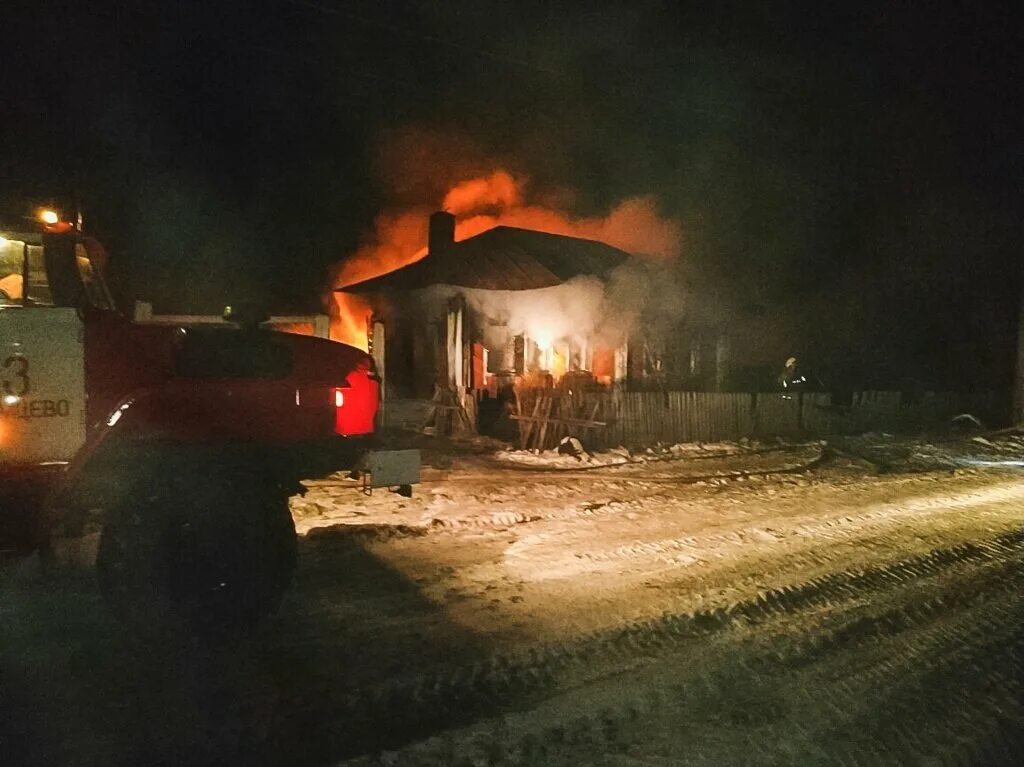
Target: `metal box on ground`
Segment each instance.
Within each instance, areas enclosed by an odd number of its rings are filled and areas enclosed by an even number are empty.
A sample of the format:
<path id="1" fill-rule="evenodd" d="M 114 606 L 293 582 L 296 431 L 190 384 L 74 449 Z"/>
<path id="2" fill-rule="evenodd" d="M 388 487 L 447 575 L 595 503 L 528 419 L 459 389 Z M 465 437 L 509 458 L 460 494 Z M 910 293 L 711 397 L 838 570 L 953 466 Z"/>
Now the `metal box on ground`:
<path id="1" fill-rule="evenodd" d="M 415 484 L 420 481 L 420 470 L 421 464 L 420 451 L 416 449 L 406 449 L 404 450 L 389 450 L 371 451 L 364 456 L 361 467 L 363 475 L 364 487 L 371 488 L 402 486 Z"/>

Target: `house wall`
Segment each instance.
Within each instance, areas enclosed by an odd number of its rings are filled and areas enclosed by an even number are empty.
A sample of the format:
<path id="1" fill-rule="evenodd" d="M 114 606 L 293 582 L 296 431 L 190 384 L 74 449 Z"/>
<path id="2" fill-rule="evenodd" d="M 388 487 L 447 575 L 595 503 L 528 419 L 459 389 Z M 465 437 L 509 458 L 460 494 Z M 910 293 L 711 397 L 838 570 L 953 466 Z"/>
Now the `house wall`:
<path id="1" fill-rule="evenodd" d="M 575 366 L 590 370 L 596 355 L 609 360 L 608 382 L 626 376 L 625 353 L 603 348 L 590 338 L 556 339 L 544 348 L 529 333 L 517 331 L 501 313 L 510 309 L 515 312 L 520 301 L 525 308 L 538 302 L 538 295 L 544 291 L 484 291 L 436 286 L 373 302 L 376 317 L 385 327 L 387 365 L 384 372 L 388 390 L 398 397 L 431 397 L 435 385 L 477 391 L 483 391 L 489 377 L 536 375 L 543 369 L 560 376 Z M 487 359 L 484 381 L 479 375 L 483 356 Z M 540 385 L 551 383 L 551 377 L 542 376 L 537 380 Z M 494 315 L 486 313 L 491 308 L 498 309 Z M 473 377 L 474 363 L 479 374 Z"/>
<path id="2" fill-rule="evenodd" d="M 387 348 L 386 379 L 395 396 L 431 398 L 435 386 L 453 386 L 480 392 L 489 380 L 494 395 L 495 379 L 530 376 L 533 385 L 550 385 L 575 366 L 593 373 L 601 385 L 617 384 L 635 391 L 691 390 L 696 391 L 746 391 L 769 388 L 774 376 L 769 368 L 744 376 L 745 352 L 721 326 L 683 326 L 668 333 L 662 328 L 655 339 L 642 327 L 632 332 L 627 341 L 614 348 L 586 335 L 567 342 L 559 338 L 544 351 L 527 331 L 517 333 L 504 316 L 487 314 L 483 309 L 496 307 L 506 311 L 520 302 L 529 307 L 538 303 L 538 291 L 479 291 L 437 286 L 375 303 L 375 316 L 384 322 Z M 473 346 L 482 343 L 487 359 L 485 381 L 473 377 L 474 357 L 480 358 L 482 350 Z M 488 301 L 488 293 L 504 294 L 497 301 Z M 541 368 L 554 374 L 551 378 L 536 375 Z"/>

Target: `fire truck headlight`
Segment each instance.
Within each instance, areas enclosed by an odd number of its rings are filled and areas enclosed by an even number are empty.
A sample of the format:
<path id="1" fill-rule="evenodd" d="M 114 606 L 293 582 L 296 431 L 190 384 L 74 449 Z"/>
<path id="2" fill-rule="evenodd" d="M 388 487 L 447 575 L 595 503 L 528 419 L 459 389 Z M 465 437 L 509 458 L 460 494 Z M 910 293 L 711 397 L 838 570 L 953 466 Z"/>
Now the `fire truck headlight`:
<path id="1" fill-rule="evenodd" d="M 51 209 L 43 208 L 38 211 L 38 218 L 42 223 L 50 225 L 57 224 L 60 219 L 58 213 Z"/>
<path id="2" fill-rule="evenodd" d="M 345 399 L 343 390 L 339 388 L 340 389 L 335 389 L 335 396 L 334 394 L 335 406 L 336 408 L 340 408 L 344 406 Z"/>
<path id="3" fill-rule="evenodd" d="M 11 394 L 6 394 L 3 398 L 3 404 L 8 406 L 12 406 L 18 403 L 21 399 L 19 396 Z"/>

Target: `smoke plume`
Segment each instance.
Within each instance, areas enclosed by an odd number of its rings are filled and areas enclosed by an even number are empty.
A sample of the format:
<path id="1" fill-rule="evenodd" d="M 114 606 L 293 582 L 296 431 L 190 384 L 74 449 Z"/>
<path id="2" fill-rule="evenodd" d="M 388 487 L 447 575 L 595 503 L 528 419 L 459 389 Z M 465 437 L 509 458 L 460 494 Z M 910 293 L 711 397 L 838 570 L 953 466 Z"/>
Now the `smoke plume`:
<path id="1" fill-rule="evenodd" d="M 605 242 L 651 263 L 645 267 L 630 265 L 615 272 L 608 286 L 591 277 L 581 277 L 551 289 L 510 294 L 459 289 L 487 315 L 504 319 L 512 333 L 528 332 L 534 338 L 549 336 L 553 339 L 601 335 L 618 336 L 639 313 L 657 285 L 674 284 L 671 265 L 682 248 L 682 229 L 678 221 L 661 217 L 653 196 L 633 197 L 617 204 L 604 216 L 575 216 L 572 211 L 550 201 L 572 199 L 571 193 L 533 194 L 527 178 L 501 169 L 454 181 L 439 199 L 379 214 L 371 237 L 349 258 L 339 264 L 332 277 L 332 287 L 353 284 L 394 270 L 425 257 L 429 214 L 441 208 L 456 216 L 456 240 L 466 239 L 497 226 L 511 226 Z M 371 306 L 360 296 L 335 293 L 332 303 L 332 337 L 365 348 L 365 322 Z M 607 322 L 607 317 L 616 317 L 614 332 Z M 660 274 L 652 280 L 652 270 Z"/>

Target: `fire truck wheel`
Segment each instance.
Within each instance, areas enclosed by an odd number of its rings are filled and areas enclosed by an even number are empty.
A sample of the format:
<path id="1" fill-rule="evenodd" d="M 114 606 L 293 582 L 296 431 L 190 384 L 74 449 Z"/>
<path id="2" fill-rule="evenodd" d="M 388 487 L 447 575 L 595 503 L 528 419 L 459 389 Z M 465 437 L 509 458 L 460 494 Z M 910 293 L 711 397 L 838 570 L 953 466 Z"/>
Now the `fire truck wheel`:
<path id="1" fill-rule="evenodd" d="M 164 483 L 159 493 L 136 493 L 109 511 L 97 554 L 97 573 L 100 590 L 113 613 L 134 632 L 155 637 L 196 636 L 210 638 L 230 636 L 248 628 L 277 607 L 291 579 L 297 559 L 296 536 L 285 493 L 252 476 L 243 475 L 203 482 L 201 487 L 184 487 L 177 483 Z"/>

